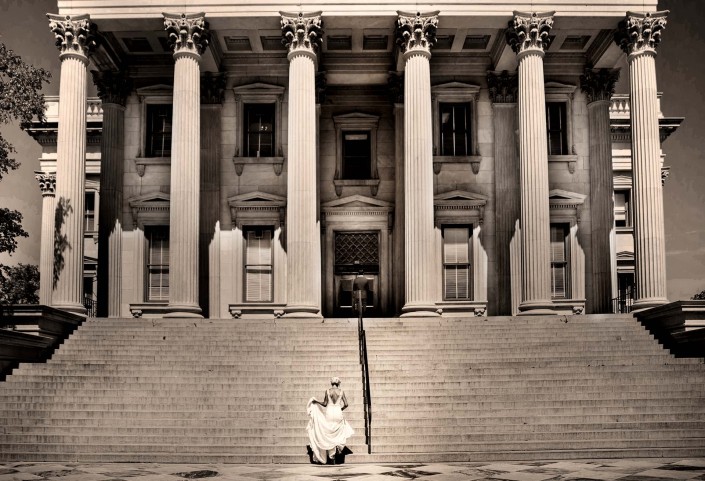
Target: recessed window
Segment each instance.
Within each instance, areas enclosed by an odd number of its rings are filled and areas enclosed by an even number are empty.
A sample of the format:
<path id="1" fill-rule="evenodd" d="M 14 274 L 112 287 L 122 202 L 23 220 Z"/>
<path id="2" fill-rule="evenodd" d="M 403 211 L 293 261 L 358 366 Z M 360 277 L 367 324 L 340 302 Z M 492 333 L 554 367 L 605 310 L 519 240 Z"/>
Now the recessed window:
<path id="1" fill-rule="evenodd" d="M 85 191 L 84 212 L 84 233 L 93 232 L 97 230 L 96 217 L 96 191 Z"/>
<path id="2" fill-rule="evenodd" d="M 147 108 L 146 155 L 146 157 L 169 157 L 171 153 L 172 117 L 172 104 L 149 104 Z"/>
<path id="3" fill-rule="evenodd" d="M 618 227 L 632 227 L 631 196 L 630 190 L 616 190 L 614 194 L 614 204 L 615 226 Z"/>
<path id="4" fill-rule="evenodd" d="M 565 299 L 570 297 L 569 288 L 569 259 L 567 254 L 568 250 L 567 248 L 569 239 L 569 224 L 550 224 L 551 274 L 551 291 L 553 299 Z"/>
<path id="5" fill-rule="evenodd" d="M 371 179 L 372 164 L 371 147 L 371 135 L 370 131 L 342 131 L 342 161 L 343 179 L 353 179 L 358 180 Z"/>
<path id="6" fill-rule="evenodd" d="M 444 300 L 467 300 L 471 298 L 470 243 L 470 234 L 471 230 L 469 226 L 442 227 L 443 245 L 443 268 Z"/>
<path id="7" fill-rule="evenodd" d="M 269 227 L 254 229 L 246 229 L 244 232 L 246 242 L 245 267 L 245 302 L 272 302 L 272 280 L 273 276 L 272 259 L 272 247 L 273 229 Z"/>
<path id="8" fill-rule="evenodd" d="M 244 111 L 244 149 L 246 157 L 273 157 L 275 149 L 275 104 L 246 104 Z"/>
<path id="9" fill-rule="evenodd" d="M 147 278 L 147 301 L 169 301 L 169 226 L 145 226 L 145 235 L 148 245 Z"/>
<path id="10" fill-rule="evenodd" d="M 566 102 L 546 102 L 548 152 L 549 155 L 567 155 L 570 153 L 568 147 L 568 136 L 566 106 Z"/>
<path id="11" fill-rule="evenodd" d="M 440 117 L 440 148 L 442 156 L 466 156 L 471 154 L 471 103 L 440 103 L 439 107 Z"/>

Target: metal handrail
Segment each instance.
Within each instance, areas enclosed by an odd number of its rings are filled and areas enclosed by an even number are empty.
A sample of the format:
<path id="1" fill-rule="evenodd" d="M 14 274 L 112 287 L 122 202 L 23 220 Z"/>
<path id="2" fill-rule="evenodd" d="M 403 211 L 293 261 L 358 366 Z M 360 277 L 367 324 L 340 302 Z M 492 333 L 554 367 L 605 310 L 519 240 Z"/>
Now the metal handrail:
<path id="1" fill-rule="evenodd" d="M 369 375 L 367 351 L 366 340 L 363 317 L 362 290 L 357 291 L 358 328 L 359 348 L 360 362 L 362 369 L 363 397 L 364 403 L 365 431 L 366 443 L 368 447 L 368 454 L 371 454 L 371 423 L 372 419 Z"/>

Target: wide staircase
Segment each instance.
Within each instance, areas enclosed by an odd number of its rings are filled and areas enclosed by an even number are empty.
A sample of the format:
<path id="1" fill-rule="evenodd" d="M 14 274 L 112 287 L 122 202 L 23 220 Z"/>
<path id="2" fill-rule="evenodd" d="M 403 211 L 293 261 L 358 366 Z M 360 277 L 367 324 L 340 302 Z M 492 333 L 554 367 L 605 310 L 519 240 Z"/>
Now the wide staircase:
<path id="1" fill-rule="evenodd" d="M 674 359 L 633 317 L 603 316 L 502 317 L 457 319 L 403 319 L 366 321 L 372 404 L 372 454 L 384 458 L 390 455 L 399 462 L 418 460 L 441 462 L 458 461 L 636 457 L 678 457 L 705 456 L 705 367 L 700 359 Z"/>
<path id="2" fill-rule="evenodd" d="M 350 405 L 344 414 L 356 432 L 349 445 L 354 453 L 366 453 L 357 324 L 343 320 L 309 320 L 265 321 L 261 320 L 113 319 L 92 319 L 85 322 L 45 364 L 22 364 L 0 387 L 0 461 L 159 462 L 203 463 L 279 463 L 308 462 L 306 426 L 308 419 L 305 406 L 312 395 L 322 401 L 332 375 L 340 376 Z"/>

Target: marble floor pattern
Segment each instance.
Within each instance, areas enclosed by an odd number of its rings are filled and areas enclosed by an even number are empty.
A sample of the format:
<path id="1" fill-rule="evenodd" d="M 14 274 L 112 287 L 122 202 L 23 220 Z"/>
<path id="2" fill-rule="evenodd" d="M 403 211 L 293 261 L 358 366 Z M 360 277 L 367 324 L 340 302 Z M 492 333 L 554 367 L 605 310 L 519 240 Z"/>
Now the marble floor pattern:
<path id="1" fill-rule="evenodd" d="M 0 481 L 31 481 L 36 480 L 77 481 L 176 481 L 192 479 L 246 481 L 291 480 L 304 481 L 374 481 L 424 480 L 445 481 L 478 481 L 482 480 L 505 481 L 671 481 L 705 480 L 705 458 L 679 460 L 670 459 L 636 459 L 569 461 L 425 464 L 350 464 L 335 466 L 293 465 L 261 465 L 209 464 L 197 465 L 144 463 L 140 464 L 26 463 L 0 463 Z"/>

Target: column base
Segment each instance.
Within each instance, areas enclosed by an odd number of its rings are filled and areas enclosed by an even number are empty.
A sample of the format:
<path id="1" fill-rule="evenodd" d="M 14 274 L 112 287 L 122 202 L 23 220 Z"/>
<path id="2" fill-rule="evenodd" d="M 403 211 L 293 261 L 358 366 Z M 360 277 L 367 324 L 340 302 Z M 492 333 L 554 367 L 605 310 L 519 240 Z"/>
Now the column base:
<path id="1" fill-rule="evenodd" d="M 430 304 L 423 303 L 413 304 L 407 303 L 402 308 L 402 312 L 400 317 L 439 317 L 443 311 L 439 307 L 434 304 Z"/>
<path id="2" fill-rule="evenodd" d="M 647 298 L 635 300 L 632 306 L 631 313 L 641 312 L 652 308 L 667 304 L 669 303 L 668 299 L 664 298 Z"/>
<path id="3" fill-rule="evenodd" d="M 185 305 L 169 304 L 166 309 L 167 312 L 164 316 L 164 318 L 203 318 L 202 312 L 201 308 L 197 305 Z"/>
<path id="4" fill-rule="evenodd" d="M 320 312 L 320 308 L 318 306 L 310 305 L 302 305 L 304 304 L 295 305 L 291 304 L 284 307 L 284 311 L 283 318 L 305 318 L 322 319 L 323 317 Z"/>
<path id="5" fill-rule="evenodd" d="M 64 311 L 82 316 L 87 316 L 87 309 L 81 304 L 68 303 L 64 304 L 52 303 L 50 307 Z"/>
<path id="6" fill-rule="evenodd" d="M 549 300 L 536 300 L 534 301 L 527 301 L 520 303 L 518 316 L 528 316 L 551 315 L 557 315 L 557 312 L 555 311 L 553 302 Z"/>

